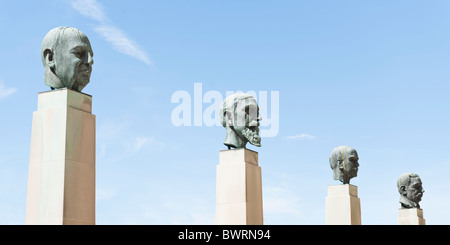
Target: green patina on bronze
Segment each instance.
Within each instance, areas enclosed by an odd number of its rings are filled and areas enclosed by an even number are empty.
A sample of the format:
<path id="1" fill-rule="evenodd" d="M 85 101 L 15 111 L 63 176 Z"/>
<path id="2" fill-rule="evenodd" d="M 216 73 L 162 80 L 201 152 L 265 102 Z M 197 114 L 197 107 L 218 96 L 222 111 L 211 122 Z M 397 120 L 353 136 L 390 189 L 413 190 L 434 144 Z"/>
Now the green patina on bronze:
<path id="1" fill-rule="evenodd" d="M 423 188 L 421 179 L 420 179 L 419 175 L 412 173 L 405 173 L 399 177 L 397 182 L 397 186 L 400 196 L 401 209 L 420 208 L 419 202 L 420 202 L 425 191 Z"/>
<path id="2" fill-rule="evenodd" d="M 261 138 L 259 135 L 259 122 L 262 118 L 259 114 L 259 108 L 255 98 L 248 94 L 242 93 L 237 93 L 227 97 L 223 102 L 220 108 L 221 123 L 226 130 L 226 138 L 224 142 L 228 149 L 235 148 L 245 148 L 248 142 L 258 147 L 261 147 Z"/>
<path id="3" fill-rule="evenodd" d="M 43 39 L 41 50 L 41 56 L 44 67 L 44 83 L 53 89 L 66 88 L 80 92 L 89 83 L 92 70 L 93 60 L 93 52 L 89 40 L 85 34 L 76 28 L 70 27 L 60 27 L 50 30 Z"/>
<path id="4" fill-rule="evenodd" d="M 358 162 L 359 158 L 356 150 L 351 147 L 347 146 L 339 146 L 334 149 L 329 158 L 330 167 L 332 168 L 333 172 L 333 178 L 340 181 L 344 184 L 350 184 L 350 179 L 356 177 L 357 175 L 359 164 Z"/>

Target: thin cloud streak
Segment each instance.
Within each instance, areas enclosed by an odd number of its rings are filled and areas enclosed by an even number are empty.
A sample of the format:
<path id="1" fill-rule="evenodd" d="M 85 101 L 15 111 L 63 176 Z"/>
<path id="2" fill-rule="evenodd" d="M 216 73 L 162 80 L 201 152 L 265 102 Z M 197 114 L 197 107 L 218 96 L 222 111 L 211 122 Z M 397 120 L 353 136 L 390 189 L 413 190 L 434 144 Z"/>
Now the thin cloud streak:
<path id="1" fill-rule="evenodd" d="M 130 144 L 132 145 L 127 145 L 128 150 L 126 151 L 132 154 L 134 154 L 138 152 L 146 145 L 148 145 L 154 142 L 154 140 L 155 139 L 146 137 L 140 136 L 142 137 L 138 137 L 134 138 L 132 143 Z"/>
<path id="2" fill-rule="evenodd" d="M 316 138 L 315 136 L 307 134 L 299 134 L 301 135 L 288 136 L 283 139 L 292 140 L 315 140 Z"/>
<path id="3" fill-rule="evenodd" d="M 6 87 L 2 81 L 0 79 L 0 99 L 4 98 L 8 96 L 9 96 L 15 92 L 16 92 L 17 89 L 15 88 L 10 88 Z"/>
<path id="4" fill-rule="evenodd" d="M 98 34 L 102 36 L 105 40 L 111 44 L 113 48 L 117 51 L 135 58 L 149 65 L 153 64 L 150 59 L 148 55 L 137 43 L 126 36 L 124 32 L 120 29 L 110 24 L 108 24 L 109 20 L 106 14 L 102 5 L 95 0 L 73 0 L 70 5 L 82 15 L 99 22 L 97 26 L 94 29 Z"/>
<path id="5" fill-rule="evenodd" d="M 72 7 L 77 10 L 80 14 L 95 20 L 100 21 L 106 21 L 107 19 L 103 9 L 104 9 L 102 5 L 101 5 L 95 0 L 76 0 L 71 2 Z"/>
<path id="6" fill-rule="evenodd" d="M 101 25 L 93 29 L 98 33 L 107 41 L 113 46 L 113 48 L 122 53 L 126 54 L 135 58 L 149 65 L 152 65 L 152 63 L 145 52 L 141 49 L 137 43 L 127 37 L 120 29 L 110 25 Z"/>

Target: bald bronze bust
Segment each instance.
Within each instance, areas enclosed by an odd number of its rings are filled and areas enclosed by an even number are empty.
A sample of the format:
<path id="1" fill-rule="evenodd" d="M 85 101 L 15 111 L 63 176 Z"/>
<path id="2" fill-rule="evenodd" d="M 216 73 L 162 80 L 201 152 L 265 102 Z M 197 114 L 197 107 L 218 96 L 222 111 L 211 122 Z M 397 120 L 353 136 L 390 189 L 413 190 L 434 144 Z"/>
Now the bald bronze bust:
<path id="1" fill-rule="evenodd" d="M 333 171 L 333 178 L 340 181 L 344 184 L 349 184 L 351 179 L 357 176 L 359 164 L 358 162 L 359 158 L 356 150 L 348 146 L 339 146 L 334 149 L 331 154 L 329 158 L 330 167 Z"/>
<path id="2" fill-rule="evenodd" d="M 44 83 L 52 89 L 66 88 L 80 92 L 89 83 L 92 70 L 93 60 L 93 52 L 89 41 L 86 35 L 78 29 L 71 27 L 60 27 L 50 30 L 43 39 L 41 50 L 41 56 L 44 67 Z"/>

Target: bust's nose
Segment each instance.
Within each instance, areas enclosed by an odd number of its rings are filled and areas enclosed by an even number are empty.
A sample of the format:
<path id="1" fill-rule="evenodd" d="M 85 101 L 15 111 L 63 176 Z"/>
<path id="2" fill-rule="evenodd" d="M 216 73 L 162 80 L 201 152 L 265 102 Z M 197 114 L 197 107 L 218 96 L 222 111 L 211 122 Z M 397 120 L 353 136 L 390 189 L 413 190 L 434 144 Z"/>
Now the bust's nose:
<path id="1" fill-rule="evenodd" d="M 257 120 L 256 120 L 249 122 L 249 125 L 247 126 L 252 127 L 259 127 L 260 125 L 259 121 Z"/>
<path id="2" fill-rule="evenodd" d="M 87 62 L 91 67 L 93 65 L 94 61 L 93 62 L 93 57 L 89 51 L 88 53 Z"/>

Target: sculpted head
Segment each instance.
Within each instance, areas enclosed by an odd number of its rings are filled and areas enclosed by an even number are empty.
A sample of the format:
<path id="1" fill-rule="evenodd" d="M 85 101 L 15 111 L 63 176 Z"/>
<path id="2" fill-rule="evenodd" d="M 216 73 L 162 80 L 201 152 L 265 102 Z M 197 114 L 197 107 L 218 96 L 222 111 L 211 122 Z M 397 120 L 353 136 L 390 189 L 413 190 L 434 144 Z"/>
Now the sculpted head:
<path id="1" fill-rule="evenodd" d="M 93 62 L 93 52 L 89 41 L 86 35 L 76 28 L 70 27 L 60 27 L 50 30 L 43 39 L 41 50 L 41 56 L 45 71 L 44 72 L 44 83 L 53 89 L 58 88 L 66 88 L 78 91 L 80 91 L 89 83 Z"/>
<path id="2" fill-rule="evenodd" d="M 348 146 L 340 146 L 335 148 L 331 154 L 329 158 L 330 167 L 332 168 L 333 172 L 333 178 L 340 181 L 344 184 L 349 184 L 351 178 L 356 177 L 357 175 L 359 164 L 358 162 L 359 158 L 356 150 Z"/>
<path id="3" fill-rule="evenodd" d="M 398 178 L 397 185 L 400 196 L 401 207 L 406 209 L 413 208 L 420 208 L 419 202 L 420 202 L 425 191 L 422 186 L 422 182 L 420 178 L 417 174 L 409 173 L 405 173 Z"/>
<path id="4" fill-rule="evenodd" d="M 261 118 L 259 114 L 259 108 L 255 98 L 248 94 L 242 93 L 238 93 L 230 96 L 225 99 L 220 107 L 221 123 L 226 129 L 226 137 L 224 144 L 229 148 L 245 148 L 248 141 L 253 145 L 260 147 L 261 145 L 261 139 L 259 135 L 259 122 Z"/>

